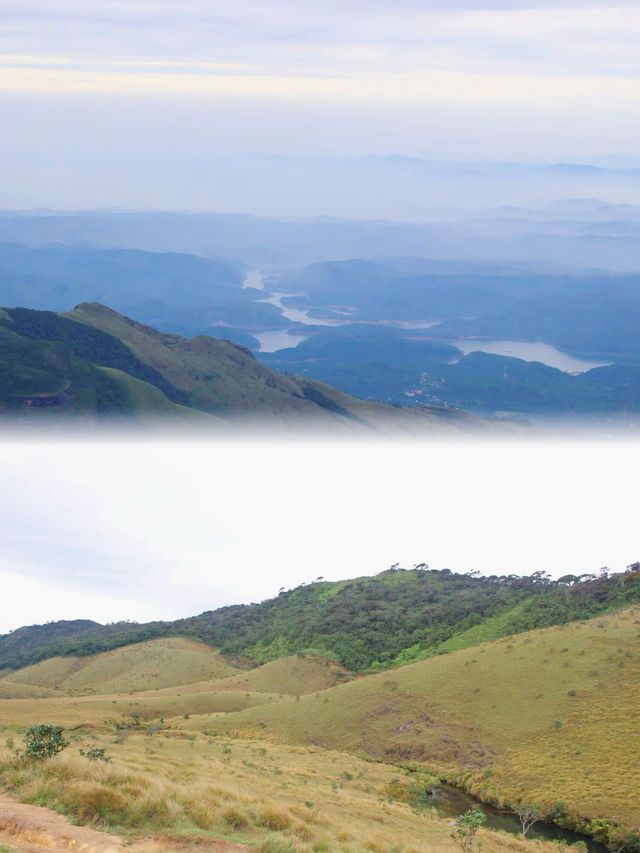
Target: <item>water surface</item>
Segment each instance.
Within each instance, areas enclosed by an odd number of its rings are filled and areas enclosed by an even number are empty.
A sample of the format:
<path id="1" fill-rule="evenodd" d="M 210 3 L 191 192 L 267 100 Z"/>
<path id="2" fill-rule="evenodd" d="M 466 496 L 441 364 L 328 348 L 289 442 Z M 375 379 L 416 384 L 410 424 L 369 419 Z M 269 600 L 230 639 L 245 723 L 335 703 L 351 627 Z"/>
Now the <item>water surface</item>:
<path id="1" fill-rule="evenodd" d="M 465 355 L 474 352 L 480 352 L 517 358 L 529 362 L 540 362 L 551 367 L 570 373 L 576 374 L 585 372 L 596 367 L 607 366 L 611 362 L 605 362 L 578 358 L 563 352 L 551 345 L 543 342 L 528 342 L 504 340 L 476 340 L 464 339 L 451 342 L 458 349 Z"/>

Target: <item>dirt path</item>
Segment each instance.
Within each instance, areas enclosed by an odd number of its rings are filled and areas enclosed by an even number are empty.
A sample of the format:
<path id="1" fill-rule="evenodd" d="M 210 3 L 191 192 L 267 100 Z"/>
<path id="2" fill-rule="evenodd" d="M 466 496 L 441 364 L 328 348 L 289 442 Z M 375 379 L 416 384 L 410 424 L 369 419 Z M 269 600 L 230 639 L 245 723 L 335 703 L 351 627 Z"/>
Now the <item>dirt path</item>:
<path id="1" fill-rule="evenodd" d="M 195 843 L 165 836 L 145 839 L 128 843 L 122 837 L 101 832 L 88 827 L 74 826 L 64 817 L 48 809 L 38 806 L 18 802 L 0 793 L 0 845 L 10 845 L 25 853 L 49 853 L 53 851 L 76 851 L 80 853 L 159 853 L 170 850 L 188 852 L 197 850 L 201 853 L 252 853 L 252 848 L 226 841 L 207 840 Z"/>

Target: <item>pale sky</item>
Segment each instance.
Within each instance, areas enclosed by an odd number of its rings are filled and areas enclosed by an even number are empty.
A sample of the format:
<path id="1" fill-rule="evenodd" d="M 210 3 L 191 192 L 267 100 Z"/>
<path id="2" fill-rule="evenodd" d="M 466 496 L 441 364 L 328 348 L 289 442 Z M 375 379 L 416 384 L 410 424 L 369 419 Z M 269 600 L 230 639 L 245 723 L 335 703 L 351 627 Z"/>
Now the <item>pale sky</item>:
<path id="1" fill-rule="evenodd" d="M 230 442 L 145 439 L 45 441 L 5 438 L 0 446 L 2 485 L 0 503 L 0 632 L 60 618 L 92 618 L 99 621 L 144 620 L 192 615 L 227 604 L 259 601 L 320 576 L 330 580 L 377 573 L 397 562 L 407 568 L 424 561 L 433 568 L 503 574 L 528 574 L 541 569 L 556 576 L 594 572 L 605 565 L 618 572 L 640 557 L 637 518 L 637 486 L 640 469 L 640 443 L 514 443 L 310 442 Z"/>
<path id="2" fill-rule="evenodd" d="M 233 191 L 215 193 L 229 167 L 224 157 L 243 156 L 250 167 L 257 156 L 352 157 L 389 154 L 507 160 L 573 160 L 637 152 L 640 138 L 639 74 L 640 7 L 635 0 L 596 3 L 543 0 L 525 2 L 382 0 L 238 0 L 233 4 L 216 0 L 0 0 L 0 104 L 3 114 L 0 206 L 159 206 L 186 209 L 233 205 Z M 255 197 L 239 189 L 243 209 L 262 210 L 259 197 L 266 189 L 254 174 Z"/>

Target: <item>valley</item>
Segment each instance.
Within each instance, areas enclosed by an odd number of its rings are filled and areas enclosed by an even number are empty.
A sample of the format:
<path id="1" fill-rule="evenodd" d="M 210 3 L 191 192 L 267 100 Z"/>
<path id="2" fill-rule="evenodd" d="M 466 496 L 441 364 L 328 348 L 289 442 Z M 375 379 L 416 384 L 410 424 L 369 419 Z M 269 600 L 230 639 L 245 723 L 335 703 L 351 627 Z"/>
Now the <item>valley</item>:
<path id="1" fill-rule="evenodd" d="M 272 370 L 330 384 L 344 394 L 397 407 L 458 409 L 483 418 L 519 420 L 563 430 L 582 423 L 601 429 L 636 430 L 640 411 L 640 355 L 637 332 L 640 313 L 638 298 L 637 207 L 569 198 L 547 206 L 451 213 L 452 220 L 420 225 L 398 222 L 295 220 L 225 215 L 122 212 L 30 215 L 5 213 L 0 218 L 0 304 L 70 314 L 78 304 L 103 304 L 138 323 L 184 338 L 209 336 L 226 339 L 249 349 L 257 360 Z M 161 410 L 184 419 L 154 392 L 125 381 L 125 396 L 143 396 L 147 411 Z M 264 408 L 249 394 L 258 413 Z M 62 384 L 60 403 L 69 389 Z"/>
<path id="2" fill-rule="evenodd" d="M 0 638 L 0 728 L 0 787 L 21 801 L 49 807 L 75 821 L 138 840 L 168 836 L 188 842 L 224 838 L 264 851 L 454 851 L 450 826 L 463 799 L 451 785 L 487 804 L 490 827 L 515 828 L 500 819 L 500 810 L 513 811 L 519 803 L 535 803 L 549 826 L 525 840 L 487 828 L 481 832 L 484 847 L 492 851 L 539 849 L 549 837 L 579 842 L 578 831 L 613 850 L 637 851 L 640 840 L 640 815 L 631 792 L 640 784 L 635 712 L 640 696 L 640 577 L 635 563 L 625 574 L 580 580 L 569 577 L 558 585 L 538 579 L 495 582 L 424 570 L 400 571 L 334 584 L 319 582 L 247 608 L 222 608 L 218 630 L 213 612 L 198 617 L 209 633 L 193 636 L 199 621 L 104 627 L 88 622 L 26 627 Z M 352 640 L 325 627 L 324 650 L 308 631 L 296 645 L 293 618 L 299 607 L 313 621 L 316 606 L 328 606 L 325 618 L 335 619 L 352 595 L 362 615 L 365 601 L 387 607 L 400 635 L 388 634 L 385 666 L 359 650 L 358 623 Z M 23 731 L 39 722 L 63 727 L 68 748 L 44 762 L 26 762 L 18 756 Z M 440 642 L 421 653 L 410 645 L 411 609 L 398 618 L 399 593 L 415 598 L 421 584 L 427 594 L 418 607 L 427 607 Z M 267 645 L 254 630 L 267 619 L 280 634 Z M 527 628 L 527 618 L 549 607 L 548 627 Z M 465 598 L 485 619 L 471 628 L 462 603 Z M 492 586 L 502 610 L 479 604 Z M 378 637 L 385 640 L 384 622 L 377 620 Z M 573 595 L 577 615 L 566 612 Z"/>
<path id="3" fill-rule="evenodd" d="M 640 827 L 636 803 L 628 794 L 638 785 L 638 755 L 634 729 L 640 668 L 638 629 L 640 609 L 637 605 L 589 620 L 514 635 L 378 673 L 357 676 L 322 655 L 304 652 L 252 668 L 227 660 L 209 646 L 182 638 L 152 640 L 82 658 L 52 658 L 0 678 L 0 723 L 5 743 L 0 748 L 0 785 L 16 799 L 54 809 L 75 821 L 126 836 L 135 849 L 142 840 L 169 836 L 179 844 L 223 838 L 265 851 L 453 851 L 450 812 L 439 813 L 428 791 L 445 780 L 498 807 L 512 808 L 519 802 L 537 802 L 548 819 L 590 834 L 614 849 L 634 850 Z M 14 755 L 25 727 L 44 721 L 63 726 L 70 746 L 44 763 L 25 763 Z M 484 850 L 544 850 L 546 842 L 481 830 Z M 91 749 L 110 760 L 88 759 Z"/>

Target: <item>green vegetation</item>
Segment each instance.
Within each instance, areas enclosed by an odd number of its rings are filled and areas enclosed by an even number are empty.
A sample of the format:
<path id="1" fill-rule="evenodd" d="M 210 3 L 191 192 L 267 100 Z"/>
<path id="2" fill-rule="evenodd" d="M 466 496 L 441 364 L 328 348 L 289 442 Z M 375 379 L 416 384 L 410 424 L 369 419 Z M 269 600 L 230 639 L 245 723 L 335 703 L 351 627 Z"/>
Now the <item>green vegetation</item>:
<path id="1" fill-rule="evenodd" d="M 79 750 L 79 754 L 91 761 L 102 761 L 106 763 L 110 763 L 111 759 L 106 752 L 106 748 L 102 747 L 93 747 L 85 751 L 81 749 Z"/>
<path id="2" fill-rule="evenodd" d="M 23 738 L 25 745 L 24 757 L 27 759 L 38 760 L 44 760 L 53 756 L 62 751 L 69 743 L 63 736 L 63 732 L 62 727 L 49 724 L 39 724 L 26 728 Z"/>
<path id="3" fill-rule="evenodd" d="M 634 563 L 624 574 L 569 576 L 554 581 L 540 571 L 526 578 L 514 575 L 485 577 L 432 570 L 422 565 L 412 570 L 391 569 L 376 576 L 332 583 L 321 581 L 280 592 L 278 597 L 255 604 L 230 606 L 173 622 L 120 623 L 104 626 L 84 622 L 66 632 L 58 627 L 63 623 L 23 629 L 0 638 L 0 667 L 13 670 L 56 656 L 86 656 L 156 638 L 178 636 L 200 640 L 232 657 L 240 657 L 253 665 L 313 650 L 351 670 L 361 672 L 392 667 L 528 630 L 585 619 L 640 600 L 640 567 Z"/>
<path id="4" fill-rule="evenodd" d="M 546 818 L 566 828 L 597 836 L 613 849 L 636 850 L 636 837 L 640 831 L 640 813 L 630 792 L 640 785 L 640 772 L 635 733 L 637 716 L 634 710 L 640 700 L 640 659 L 637 648 L 640 608 L 636 605 L 608 615 L 511 636 L 365 677 L 299 699 L 190 722 L 223 737 L 264 733 L 271 741 L 304 744 L 317 743 L 328 749 L 346 750 L 420 772 L 426 770 L 494 806 L 514 811 L 523 803 L 534 803 Z M 408 785 L 400 785 L 408 796 Z"/>
<path id="5" fill-rule="evenodd" d="M 452 838 L 464 853 L 471 853 L 477 845 L 476 836 L 480 827 L 484 825 L 486 818 L 480 807 L 465 812 L 456 819 L 455 823 L 455 827 L 451 834 Z"/>

